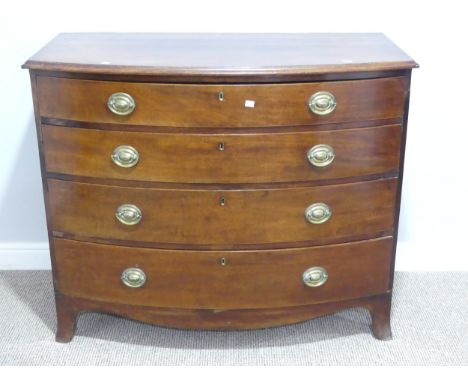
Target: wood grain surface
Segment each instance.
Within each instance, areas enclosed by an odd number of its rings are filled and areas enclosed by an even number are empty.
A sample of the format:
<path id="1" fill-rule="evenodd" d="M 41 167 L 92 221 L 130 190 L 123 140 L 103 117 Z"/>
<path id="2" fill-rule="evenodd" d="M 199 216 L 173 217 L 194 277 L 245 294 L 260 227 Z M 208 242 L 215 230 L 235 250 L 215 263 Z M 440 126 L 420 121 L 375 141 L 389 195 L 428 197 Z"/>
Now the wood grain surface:
<path id="1" fill-rule="evenodd" d="M 99 130 L 43 125 L 42 132 L 47 173 L 52 173 L 110 179 L 184 183 L 265 183 L 328 180 L 363 176 L 396 174 L 398 169 L 401 125 L 330 131 L 290 133 L 224 134 L 170 134 Z M 318 144 L 326 144 L 333 147 L 336 157 L 328 167 L 314 167 L 307 159 L 308 150 Z M 122 168 L 112 162 L 111 155 L 115 148 L 122 145 L 130 145 L 138 151 L 140 158 L 136 166 L 131 168 Z"/>
<path id="2" fill-rule="evenodd" d="M 321 316 L 335 313 L 340 310 L 359 307 L 369 310 L 372 317 L 372 332 L 377 339 L 384 340 L 391 339 L 390 318 L 391 293 L 360 298 L 308 305 L 292 306 L 282 308 L 222 310 L 218 309 L 194 309 L 166 308 L 115 303 L 67 296 L 56 293 L 56 303 L 58 322 L 56 340 L 63 343 L 71 341 L 75 331 L 78 316 L 83 313 L 94 312 L 103 312 L 162 326 L 187 329 L 223 330 L 240 330 L 265 328 L 295 323 Z"/>
<path id="3" fill-rule="evenodd" d="M 101 123 L 186 127 L 223 127 L 227 128 L 250 127 L 294 126 L 398 118 L 403 115 L 404 97 L 407 90 L 407 82 L 405 77 L 394 77 L 368 80 L 286 84 L 224 85 L 139 83 L 83 80 L 48 77 L 38 77 L 38 99 L 41 117 Z M 332 92 L 338 104 L 332 113 L 327 115 L 317 115 L 311 112 L 308 105 L 309 98 L 318 91 Z M 120 92 L 128 93 L 135 99 L 136 107 L 132 114 L 125 116 L 115 115 L 107 108 L 107 100 L 112 94 Z M 224 102 L 218 99 L 219 91 L 224 93 Z M 245 107 L 248 101 L 254 102 L 254 107 Z"/>
<path id="4" fill-rule="evenodd" d="M 57 341 L 66 342 L 72 339 L 78 314 L 87 311 L 106 312 L 160 325 L 183 328 L 226 329 L 260 328 L 292 323 L 353 307 L 366 307 L 371 313 L 373 334 L 380 339 L 391 339 L 390 314 L 408 116 L 411 69 L 418 65 L 382 34 L 136 34 L 91 33 L 87 34 L 60 34 L 22 66 L 30 70 L 57 310 Z M 319 169 L 308 164 L 305 154 L 311 146 L 322 143 L 333 146 L 337 157 L 330 167 Z M 128 169 L 115 167 L 109 156 L 117 145 L 132 145 L 141 153 L 138 166 Z M 126 92 L 136 100 L 136 110 L 126 117 L 111 114 L 106 104 L 111 93 Z M 307 107 L 310 96 L 319 91 L 332 92 L 338 105 L 330 115 L 318 116 Z M 144 215 L 139 225 L 125 227 L 114 217 L 117 206 L 128 203 L 137 205 Z M 332 209 L 332 219 L 318 226 L 306 221 L 303 210 L 316 201 L 325 203 Z M 321 265 L 328 270 L 329 280 L 320 288 L 306 288 L 301 278 L 305 268 Z M 149 278 L 141 289 L 129 289 L 119 281 L 123 268 L 141 267 Z"/>
<path id="5" fill-rule="evenodd" d="M 82 237 L 123 240 L 139 242 L 162 243 L 211 247 L 232 248 L 238 245 L 272 245 L 282 243 L 329 241 L 333 242 L 350 240 L 355 235 L 381 235 L 392 230 L 395 204 L 396 178 L 375 181 L 315 187 L 300 187 L 283 189 L 219 190 L 161 189 L 107 186 L 49 179 L 48 184 L 51 205 L 50 212 L 53 230 Z M 324 224 L 311 224 L 305 219 L 304 212 L 309 205 L 319 202 L 326 203 L 332 210 L 332 217 Z M 115 218 L 115 211 L 121 204 L 134 204 L 141 210 L 143 218 L 139 224 L 132 226 L 123 225 Z M 220 204 L 224 197 L 224 205 Z"/>
<path id="6" fill-rule="evenodd" d="M 309 34 L 248 34 L 142 33 L 68 33 L 59 35 L 26 62 L 22 67 L 37 70 L 60 71 L 75 73 L 93 73 L 102 75 L 112 73 L 139 75 L 173 76 L 189 81 L 193 77 L 202 77 L 208 80 L 212 77 L 245 76 L 258 78 L 266 75 L 280 77 L 286 74 L 312 75 L 320 73 L 377 71 L 415 68 L 417 64 L 385 36 L 377 33 L 355 33 L 339 34 L 335 33 Z"/>
<path id="7" fill-rule="evenodd" d="M 59 268 L 58 289 L 61 294 L 78 297 L 128 304 L 177 308 L 225 309 L 268 308 L 303 305 L 355 298 L 388 292 L 392 239 L 388 237 L 369 241 L 320 247 L 265 251 L 210 252 L 162 250 L 95 244 L 55 238 L 57 253 L 57 264 Z M 146 272 L 147 282 L 141 288 L 128 288 L 120 280 L 123 270 L 130 267 L 136 267 Z M 328 273 L 328 281 L 320 287 L 307 287 L 302 280 L 303 271 L 314 266 L 324 267 Z M 225 266 L 221 265 L 221 258 L 225 258 Z"/>

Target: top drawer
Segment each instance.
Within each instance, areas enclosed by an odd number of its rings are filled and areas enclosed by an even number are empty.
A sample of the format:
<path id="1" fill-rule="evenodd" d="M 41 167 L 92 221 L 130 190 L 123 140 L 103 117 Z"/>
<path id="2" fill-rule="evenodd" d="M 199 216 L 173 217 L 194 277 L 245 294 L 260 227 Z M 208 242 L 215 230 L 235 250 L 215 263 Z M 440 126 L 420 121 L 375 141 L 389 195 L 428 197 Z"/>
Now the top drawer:
<path id="1" fill-rule="evenodd" d="M 40 111 L 42 117 L 101 123 L 107 123 L 183 127 L 239 127 L 294 126 L 398 118 L 403 114 L 404 99 L 407 83 L 405 77 L 396 77 L 366 80 L 314 83 L 250 85 L 218 85 L 137 83 L 94 81 L 39 76 L 37 80 Z"/>

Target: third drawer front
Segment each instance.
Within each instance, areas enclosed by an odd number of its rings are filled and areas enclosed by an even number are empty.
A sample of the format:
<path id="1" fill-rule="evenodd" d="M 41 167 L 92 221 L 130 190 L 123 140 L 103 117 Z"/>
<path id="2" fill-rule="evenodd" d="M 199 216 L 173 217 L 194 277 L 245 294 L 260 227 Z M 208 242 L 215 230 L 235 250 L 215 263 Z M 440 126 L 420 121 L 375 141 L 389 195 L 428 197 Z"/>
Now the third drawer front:
<path id="1" fill-rule="evenodd" d="M 270 245 L 295 242 L 314 243 L 341 242 L 353 238 L 361 238 L 391 233 L 393 225 L 397 178 L 329 186 L 247 190 L 212 190 L 133 188 L 81 183 L 48 179 L 51 226 L 54 231 L 71 234 L 77 237 L 91 237 L 114 240 L 173 244 L 183 246 L 188 244 L 210 247 L 229 248 L 263 244 Z"/>
<path id="2" fill-rule="evenodd" d="M 305 248 L 264 251 L 185 251 L 137 248 L 79 242 L 71 240 L 55 239 L 55 255 L 58 279 L 57 285 L 59 292 L 66 295 L 122 303 L 163 307 L 218 309 L 267 308 L 311 304 L 380 294 L 388 292 L 393 241 L 390 237 L 360 242 Z"/>
<path id="3" fill-rule="evenodd" d="M 303 181 L 364 176 L 398 172 L 401 125 L 394 125 L 346 130 L 265 134 L 174 134 L 110 131 L 52 126 L 45 125 L 43 129 L 44 150 L 47 172 L 104 178 L 164 182 L 197 183 L 249 183 Z"/>

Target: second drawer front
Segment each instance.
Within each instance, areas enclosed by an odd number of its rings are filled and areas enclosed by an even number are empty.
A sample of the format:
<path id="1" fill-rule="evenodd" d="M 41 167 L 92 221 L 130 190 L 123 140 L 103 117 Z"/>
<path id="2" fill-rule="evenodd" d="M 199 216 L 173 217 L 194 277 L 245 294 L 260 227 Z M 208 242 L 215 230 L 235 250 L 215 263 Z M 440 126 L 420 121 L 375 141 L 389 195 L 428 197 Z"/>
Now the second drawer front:
<path id="1" fill-rule="evenodd" d="M 58 290 L 66 295 L 123 303 L 163 307 L 218 309 L 267 308 L 310 304 L 379 294 L 388 292 L 392 245 L 391 237 L 367 241 L 319 247 L 268 251 L 210 252 L 148 249 L 95 244 L 59 239 L 55 239 L 55 257 L 58 270 Z M 312 267 L 322 267 L 329 276 L 322 285 L 311 287 L 303 283 L 303 272 Z M 128 287 L 121 282 L 121 274 L 127 268 L 137 268 L 145 274 L 140 276 L 145 282 L 140 287 Z"/>
<path id="2" fill-rule="evenodd" d="M 191 183 L 245 183 L 307 181 L 391 173 L 396 173 L 399 161 L 400 125 L 387 126 L 346 130 L 292 133 L 262 134 L 170 134 L 109 131 L 51 126 L 43 126 L 44 151 L 47 171 L 51 172 L 91 177 L 149 181 Z M 138 159 L 130 163 L 130 167 L 123 167 L 118 157 L 111 160 L 112 152 L 118 154 L 129 148 Z M 331 160 L 325 161 L 325 165 L 308 158 L 308 152 L 312 153 L 320 147 L 329 150 Z"/>
<path id="3" fill-rule="evenodd" d="M 190 244 L 206 246 L 233 247 L 237 245 L 267 244 L 299 242 L 336 242 L 358 236 L 378 235 L 392 230 L 393 223 L 397 180 L 393 179 L 330 186 L 256 190 L 202 190 L 131 188 L 80 183 L 48 179 L 51 224 L 53 230 L 86 237 L 159 243 Z M 331 211 L 331 217 L 322 224 L 312 224 L 306 220 L 304 213 L 307 207 L 316 203 L 324 203 Z M 141 212 L 141 219 L 136 225 L 126 225 L 117 220 L 116 213 L 118 207 L 126 204 L 135 205 Z M 133 223 L 137 215 L 133 206 L 129 217 Z M 324 211 L 323 205 L 317 209 L 318 215 Z"/>

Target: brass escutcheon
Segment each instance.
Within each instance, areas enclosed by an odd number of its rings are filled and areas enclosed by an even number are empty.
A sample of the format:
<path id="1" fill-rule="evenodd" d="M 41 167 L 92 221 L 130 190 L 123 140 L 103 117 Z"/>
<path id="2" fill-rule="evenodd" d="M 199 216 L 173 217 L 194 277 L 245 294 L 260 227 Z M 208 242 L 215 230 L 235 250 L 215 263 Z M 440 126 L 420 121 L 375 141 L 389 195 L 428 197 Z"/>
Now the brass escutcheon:
<path id="1" fill-rule="evenodd" d="M 312 95 L 309 99 L 309 107 L 312 112 L 317 115 L 326 115 L 332 113 L 335 109 L 337 105 L 335 98 L 332 93 L 324 91 L 320 91 Z"/>
<path id="2" fill-rule="evenodd" d="M 135 99 L 134 101 L 133 97 L 126 93 L 119 92 L 113 94 L 108 98 L 107 105 L 110 111 L 115 114 L 123 116 L 131 114 L 134 110 L 136 106 Z"/>
<path id="3" fill-rule="evenodd" d="M 141 269 L 137 268 L 127 268 L 122 272 L 121 279 L 122 283 L 128 287 L 133 288 L 138 288 L 142 286 L 146 283 L 146 274 Z"/>
<path id="4" fill-rule="evenodd" d="M 317 266 L 316 267 L 312 267 L 307 269 L 303 274 L 302 278 L 305 285 L 309 287 L 318 287 L 324 284 L 328 279 L 328 274 L 325 268 Z"/>
<path id="5" fill-rule="evenodd" d="M 318 202 L 319 203 L 314 203 L 307 207 L 305 211 L 305 216 L 308 222 L 312 224 L 322 224 L 329 220 L 332 214 L 330 207 L 324 203 Z"/>
<path id="6" fill-rule="evenodd" d="M 118 207 L 115 214 L 116 218 L 123 224 L 129 226 L 138 224 L 142 218 L 142 213 L 140 209 L 136 206 L 132 204 L 123 204 Z"/>
<path id="7" fill-rule="evenodd" d="M 324 167 L 328 166 L 332 163 L 335 158 L 335 154 L 333 149 L 331 146 L 324 144 L 319 144 L 312 147 L 307 153 L 307 158 L 310 163 L 316 167 Z"/>
<path id="8" fill-rule="evenodd" d="M 136 166 L 139 160 L 139 154 L 137 150 L 131 146 L 127 145 L 123 145 L 115 148 L 111 156 L 113 162 L 120 167 L 128 168 Z"/>

